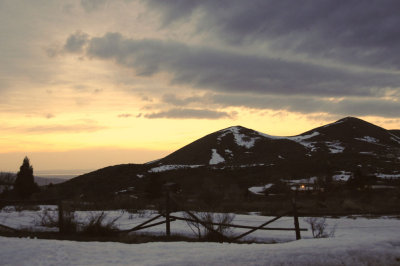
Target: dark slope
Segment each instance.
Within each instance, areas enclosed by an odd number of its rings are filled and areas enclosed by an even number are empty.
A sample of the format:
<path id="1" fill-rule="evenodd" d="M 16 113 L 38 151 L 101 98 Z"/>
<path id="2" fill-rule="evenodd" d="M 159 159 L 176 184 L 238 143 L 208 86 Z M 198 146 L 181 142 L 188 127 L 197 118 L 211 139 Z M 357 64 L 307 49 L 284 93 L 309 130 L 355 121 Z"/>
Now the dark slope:
<path id="1" fill-rule="evenodd" d="M 390 133 L 400 138 L 400 130 L 388 130 Z"/>
<path id="2" fill-rule="evenodd" d="M 400 148 L 400 137 L 398 137 L 389 131 L 360 119 L 352 117 L 346 117 L 335 122 L 309 131 L 298 136 L 313 136 L 307 139 L 307 140 L 316 152 L 329 153 L 350 153 L 357 154 L 374 153 L 382 155 L 389 152 L 392 152 L 398 148 Z"/>
<path id="3" fill-rule="evenodd" d="M 400 172 L 400 142 L 399 131 L 389 131 L 357 118 L 348 117 L 330 124 L 311 130 L 297 136 L 289 137 L 274 137 L 253 130 L 238 126 L 228 128 L 212 133 L 189 144 L 160 160 L 141 165 L 133 164 L 111 166 L 83 175 L 57 186 L 67 197 L 83 194 L 91 198 L 107 197 L 122 189 L 129 187 L 134 187 L 142 192 L 151 187 L 154 180 L 158 182 L 174 181 L 184 186 L 186 193 L 193 193 L 210 183 L 216 183 L 223 190 L 233 186 L 242 189 L 255 184 L 261 184 L 281 179 L 306 178 L 313 176 L 321 176 L 332 175 L 339 171 L 355 172 L 360 166 L 366 174 L 383 173 L 387 174 Z"/>
<path id="4" fill-rule="evenodd" d="M 270 137 L 256 131 L 239 126 L 235 126 L 208 135 L 187 145 L 157 162 L 158 165 L 163 164 L 203 165 L 213 165 L 217 164 L 234 165 L 273 163 L 282 158 L 291 158 L 293 159 L 305 157 L 305 148 L 297 143 L 286 139 Z"/>
<path id="5" fill-rule="evenodd" d="M 106 198 L 115 192 L 127 187 L 136 186 L 141 178 L 136 175 L 141 172 L 146 168 L 144 165 L 134 164 L 124 164 L 122 165 L 118 165 L 106 167 L 77 177 L 67 181 L 58 186 L 60 189 L 62 196 L 66 197 L 79 196 L 83 195 L 90 198 Z"/>
<path id="6" fill-rule="evenodd" d="M 382 144 L 399 144 L 394 138 L 393 133 L 387 130 L 375 125 L 360 119 L 352 117 L 346 117 L 335 122 L 309 131 L 300 135 L 305 135 L 313 133 L 318 131 L 319 134 L 311 139 L 312 140 L 332 141 L 337 140 L 350 143 L 363 137 L 368 136 L 372 137 L 378 140 Z"/>

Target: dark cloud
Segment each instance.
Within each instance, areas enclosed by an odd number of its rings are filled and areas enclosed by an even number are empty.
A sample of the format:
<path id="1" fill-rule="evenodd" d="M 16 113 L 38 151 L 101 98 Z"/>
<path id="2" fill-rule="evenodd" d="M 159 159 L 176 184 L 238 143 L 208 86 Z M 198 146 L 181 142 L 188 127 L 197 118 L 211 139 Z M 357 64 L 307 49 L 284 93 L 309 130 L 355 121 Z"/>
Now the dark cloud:
<path id="1" fill-rule="evenodd" d="M 213 95 L 208 95 L 207 102 L 219 105 L 221 107 L 229 107 L 233 106 L 260 109 L 265 109 L 284 110 L 303 113 L 311 113 L 322 112 L 340 115 L 366 116 L 399 117 L 400 102 L 382 99 L 364 98 L 348 98 L 335 100 L 315 97 L 296 97 L 275 95 L 261 96 L 226 94 L 217 94 Z M 205 98 L 201 98 L 200 101 Z"/>
<path id="2" fill-rule="evenodd" d="M 69 36 L 64 46 L 64 51 L 72 53 L 77 53 L 82 52 L 83 49 L 87 42 L 89 37 L 88 34 L 78 31 L 77 32 Z"/>
<path id="3" fill-rule="evenodd" d="M 373 115 L 385 117 L 399 117 L 400 102 L 391 101 L 385 100 L 374 100 L 370 99 L 366 100 L 358 100 L 347 99 L 340 101 L 337 105 L 333 105 L 331 109 L 333 113 L 359 116 L 366 115 Z"/>
<path id="4" fill-rule="evenodd" d="M 391 100 L 368 98 L 356 98 L 352 97 L 340 99 L 329 99 L 321 97 L 297 96 L 267 95 L 233 94 L 215 94 L 209 93 L 204 95 L 187 97 L 179 97 L 173 94 L 164 95 L 161 100 L 164 103 L 183 107 L 192 104 L 207 106 L 212 106 L 217 108 L 236 107 L 243 107 L 253 109 L 261 109 L 283 110 L 302 113 L 320 113 L 318 112 L 330 113 L 342 116 L 350 115 L 361 116 L 367 116 L 398 117 L 398 110 L 400 110 L 400 102 Z"/>
<path id="5" fill-rule="evenodd" d="M 271 47 L 276 50 L 289 50 L 307 55 L 313 58 L 321 58 L 373 67 L 385 67 L 400 70 L 400 35 L 398 35 L 400 2 L 396 0 L 372 0 L 368 1 L 350 0 L 343 1 L 321 0 L 300 0 L 296 1 L 288 0 L 253 0 L 249 1 L 237 0 L 222 0 L 218 1 L 210 0 L 146 0 L 145 2 L 151 9 L 161 13 L 163 19 L 162 24 L 169 25 L 190 18 L 195 14 L 199 17 L 196 27 L 196 33 L 202 32 L 213 33 L 216 38 L 226 43 L 234 45 L 241 45 L 251 43 L 268 42 Z"/>
<path id="6" fill-rule="evenodd" d="M 164 11 L 163 14 L 163 18 L 162 25 L 167 26 L 172 23 L 186 18 L 193 14 L 196 9 L 202 6 L 202 2 L 206 3 L 206 7 L 214 1 L 202 0 L 159 0 L 161 1 L 155 0 L 142 0 L 142 2 L 146 3 L 153 9 Z"/>
<path id="7" fill-rule="evenodd" d="M 236 92 L 246 92 L 285 94 L 295 95 L 352 96 L 383 96 L 389 91 L 397 90 L 400 83 L 400 76 L 395 74 L 367 71 L 352 71 L 344 69 L 324 66 L 308 63 L 283 60 L 259 56 L 239 54 L 210 48 L 191 46 L 172 41 L 146 40 L 138 40 L 126 38 L 118 33 L 108 33 L 103 36 L 89 39 L 86 51 L 86 56 L 113 61 L 122 66 L 134 69 L 139 76 L 151 76 L 160 72 L 167 72 L 173 77 L 172 83 L 187 85 L 191 87 L 205 89 L 213 91 Z"/>
<path id="8" fill-rule="evenodd" d="M 237 114 L 233 113 L 222 112 L 204 109 L 190 109 L 182 108 L 180 109 L 170 109 L 170 110 L 153 113 L 147 114 L 144 115 L 145 118 L 151 118 L 149 119 L 158 118 L 182 119 L 215 119 L 228 118 L 232 118 Z"/>

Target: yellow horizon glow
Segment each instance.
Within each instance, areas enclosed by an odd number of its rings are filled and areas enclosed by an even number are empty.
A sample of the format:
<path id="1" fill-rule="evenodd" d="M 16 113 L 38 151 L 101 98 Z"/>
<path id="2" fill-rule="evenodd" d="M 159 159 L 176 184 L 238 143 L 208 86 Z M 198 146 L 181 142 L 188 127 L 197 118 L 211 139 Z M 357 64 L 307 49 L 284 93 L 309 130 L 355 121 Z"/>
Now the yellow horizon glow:
<path id="1" fill-rule="evenodd" d="M 2 5 L 0 32 L 4 37 L 2 43 L 0 82 L 0 171 L 16 171 L 25 155 L 29 156 L 36 170 L 58 169 L 97 168 L 120 163 L 142 163 L 162 157 L 206 135 L 227 127 L 239 125 L 271 135 L 282 136 L 293 136 L 334 121 L 344 117 L 327 113 L 296 113 L 285 109 L 279 110 L 236 107 L 225 107 L 230 103 L 194 102 L 180 108 L 211 110 L 234 115 L 218 119 L 200 119 L 146 118 L 144 115 L 179 107 L 162 100 L 165 94 L 174 94 L 178 98 L 206 96 L 210 94 L 246 93 L 246 88 L 241 92 L 228 92 L 222 88 L 213 88 L 214 84 L 195 87 L 189 80 L 185 83 L 173 82 L 175 72 L 161 69 L 151 76 L 142 76 L 135 72 L 136 68 L 115 63 L 113 58 L 96 59 L 84 51 L 83 47 L 67 52 L 64 46 L 68 38 L 78 32 L 84 33 L 91 38 L 101 37 L 108 33 L 119 33 L 127 40 L 139 41 L 146 39 L 164 42 L 174 41 L 188 47 L 195 46 L 241 54 L 274 58 L 285 56 L 286 52 L 278 54 L 266 48 L 270 43 L 246 47 L 229 46 L 205 34 L 193 34 L 196 24 L 192 21 L 162 26 L 162 14 L 150 9 L 143 1 L 109 1 L 92 12 L 87 12 L 82 6 L 82 1 L 74 0 L 67 4 L 62 1 L 49 1 L 40 5 L 30 1 L 5 1 Z M 387 129 L 400 128 L 400 118 L 389 118 L 369 116 L 360 118 Z M 345 99 L 338 97 L 328 99 L 333 102 Z M 261 93 L 250 96 L 269 97 Z M 323 66 L 326 60 L 315 60 Z M 394 91 L 384 97 L 392 98 Z"/>
<path id="2" fill-rule="evenodd" d="M 143 114 L 169 109 L 160 100 L 160 91 L 150 89 L 168 83 L 168 77 L 162 74 L 149 78 L 136 77 L 133 72 L 117 67 L 111 69 L 104 63 L 93 60 L 81 60 L 77 57 L 59 62 L 61 72 L 55 75 L 54 82 L 39 86 L 22 80 L 12 85 L 17 89 L 7 92 L 8 103 L 0 106 L 1 120 L 0 154 L 4 155 L 14 153 L 22 154 L 37 153 L 55 153 L 59 154 L 83 150 L 97 150 L 91 154 L 95 158 L 100 149 L 106 153 L 108 149 L 132 151 L 130 159 L 114 153 L 115 158 L 109 158 L 111 164 L 121 162 L 143 163 L 166 155 L 206 135 L 230 126 L 239 125 L 271 135 L 282 136 L 296 135 L 342 118 L 325 113 L 302 114 L 283 110 L 253 109 L 238 107 L 220 108 L 219 111 L 238 114 L 231 118 L 213 119 L 173 119 L 161 118 L 153 119 L 145 118 Z M 387 129 L 400 128 L 400 120 L 378 117 L 359 117 Z M 50 165 L 39 163 L 40 170 L 70 168 L 75 166 L 57 159 Z M 129 82 L 115 83 L 115 77 L 127 76 L 130 72 Z M 187 96 L 199 91 L 187 88 Z M 95 162 L 88 162 L 89 168 L 99 167 Z M 0 171 L 11 168 L 4 164 L 0 164 Z M 106 167 L 106 160 L 101 158 L 101 165 Z M 145 158 L 141 157 L 141 151 L 147 151 Z M 27 90 L 17 90 L 22 86 L 27 86 Z M 142 99 L 144 95 L 150 99 Z"/>
<path id="3" fill-rule="evenodd" d="M 24 155 L 31 155 L 31 159 L 37 170 L 68 169 L 95 169 L 115 164 L 130 163 L 142 163 L 161 158 L 178 149 L 206 135 L 230 126 L 239 125 L 271 135 L 284 136 L 297 135 L 322 125 L 333 122 L 338 119 L 328 120 L 288 112 L 239 110 L 236 119 L 204 120 L 194 119 L 152 119 L 131 117 L 123 118 L 118 118 L 119 112 L 110 112 L 105 111 L 89 115 L 91 120 L 79 120 L 79 114 L 71 113 L 62 116 L 49 119 L 42 117 L 27 117 L 14 115 L 13 122 L 8 124 L 8 129 L 4 131 L 0 140 L 2 163 L 0 163 L 0 171 L 9 171 L 17 168 Z M 361 117 L 367 121 L 373 123 L 380 122 L 379 126 L 393 125 L 392 121 L 376 117 Z M 67 126 L 68 132 L 56 128 L 61 125 Z M 79 126 L 88 125 L 88 130 L 81 132 Z M 77 126 L 77 133 L 73 128 Z M 70 132 L 68 126 L 72 127 Z M 93 126 L 93 131 L 89 128 Z"/>

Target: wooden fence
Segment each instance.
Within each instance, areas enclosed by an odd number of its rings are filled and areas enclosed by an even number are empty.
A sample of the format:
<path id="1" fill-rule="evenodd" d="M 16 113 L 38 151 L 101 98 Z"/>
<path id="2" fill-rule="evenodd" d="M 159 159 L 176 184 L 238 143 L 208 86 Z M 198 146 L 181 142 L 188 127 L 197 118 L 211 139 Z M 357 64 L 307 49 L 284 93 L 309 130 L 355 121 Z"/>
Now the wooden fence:
<path id="1" fill-rule="evenodd" d="M 4 207 L 9 205 L 16 206 L 23 206 L 44 205 L 57 205 L 58 207 L 58 223 L 59 233 L 64 233 L 65 231 L 64 223 L 65 219 L 64 206 L 64 201 L 63 201 L 59 199 L 46 199 L 42 200 L 0 200 L 0 209 Z M 21 232 L 22 230 L 14 228 L 1 224 L 0 225 L 0 229 L 5 230 L 11 232 Z"/>
<path id="2" fill-rule="evenodd" d="M 182 205 L 179 200 L 177 200 L 171 191 L 167 189 L 165 192 L 165 211 L 158 215 L 136 226 L 131 229 L 118 231 L 122 233 L 127 233 L 144 229 L 166 223 L 165 232 L 168 238 L 171 234 L 170 223 L 177 220 L 185 221 L 191 223 L 196 223 L 202 226 L 210 232 L 214 233 L 218 238 L 219 242 L 234 242 L 258 230 L 267 230 L 290 231 L 294 231 L 297 240 L 301 239 L 300 231 L 306 231 L 309 229 L 300 228 L 299 224 L 297 206 L 294 197 L 292 200 L 292 205 L 293 209 L 271 219 L 258 226 L 252 226 L 229 223 L 218 223 L 210 221 L 206 221 L 199 218 L 195 212 L 187 210 Z M 294 228 L 268 227 L 264 227 L 283 217 L 292 214 L 294 223 Z M 249 231 L 233 237 L 227 236 L 220 231 L 216 230 L 213 226 L 239 228 L 246 229 L 250 229 Z M 188 217 L 180 217 L 171 215 L 171 202 L 175 204 L 178 208 L 180 210 L 187 214 Z M 165 217 L 164 221 L 148 224 L 161 217 Z"/>
<path id="3" fill-rule="evenodd" d="M 197 224 L 202 226 L 209 232 L 214 233 L 217 237 L 219 242 L 234 242 L 258 230 L 270 230 L 293 231 L 295 232 L 296 239 L 300 239 L 301 237 L 300 231 L 307 231 L 307 229 L 301 228 L 299 226 L 297 206 L 295 200 L 292 200 L 292 210 L 283 213 L 257 226 L 242 225 L 230 223 L 217 223 L 213 221 L 206 221 L 199 218 L 197 213 L 186 209 L 175 197 L 174 193 L 167 189 L 165 192 L 165 206 L 164 211 L 140 224 L 126 230 L 116 230 L 115 233 L 122 234 L 133 232 L 160 225 L 165 223 L 165 233 L 167 237 L 171 236 L 171 222 L 179 220 Z M 68 209 L 68 202 L 57 199 L 50 199 L 48 200 L 36 200 L 24 201 L 20 200 L 4 201 L 5 200 L 0 201 L 0 207 L 8 205 L 58 205 L 58 226 L 60 235 L 69 233 L 66 227 L 65 221 L 73 210 Z M 294 223 L 294 228 L 264 227 L 285 216 L 287 216 L 292 214 Z M 249 229 L 248 231 L 236 236 L 226 236 L 220 231 L 214 229 L 214 226 L 227 228 L 228 227 L 234 228 Z M 171 202 L 187 215 L 187 217 L 182 217 L 171 215 Z M 21 232 L 21 230 L 0 224 L 0 231 L 15 232 Z M 153 222 L 161 217 L 165 217 L 164 221 Z"/>

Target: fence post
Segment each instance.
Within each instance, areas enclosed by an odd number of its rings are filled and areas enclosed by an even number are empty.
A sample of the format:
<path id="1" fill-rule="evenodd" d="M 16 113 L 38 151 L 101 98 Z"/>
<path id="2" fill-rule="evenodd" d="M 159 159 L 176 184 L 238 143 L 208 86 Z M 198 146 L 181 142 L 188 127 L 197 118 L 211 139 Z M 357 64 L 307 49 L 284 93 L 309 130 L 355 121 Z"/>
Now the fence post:
<path id="1" fill-rule="evenodd" d="M 58 221 L 59 229 L 59 233 L 64 233 L 64 217 L 63 213 L 64 215 L 63 206 L 63 202 L 60 200 L 58 203 Z"/>
<path id="2" fill-rule="evenodd" d="M 170 192 L 168 187 L 166 190 L 166 221 L 166 236 L 169 237 L 170 235 Z"/>
<path id="3" fill-rule="evenodd" d="M 297 193 L 295 191 L 295 196 L 293 197 L 292 198 L 293 215 L 294 219 L 294 223 L 296 235 L 296 240 L 302 239 L 301 238 L 299 225 L 298 216 L 296 202 L 296 195 Z"/>

